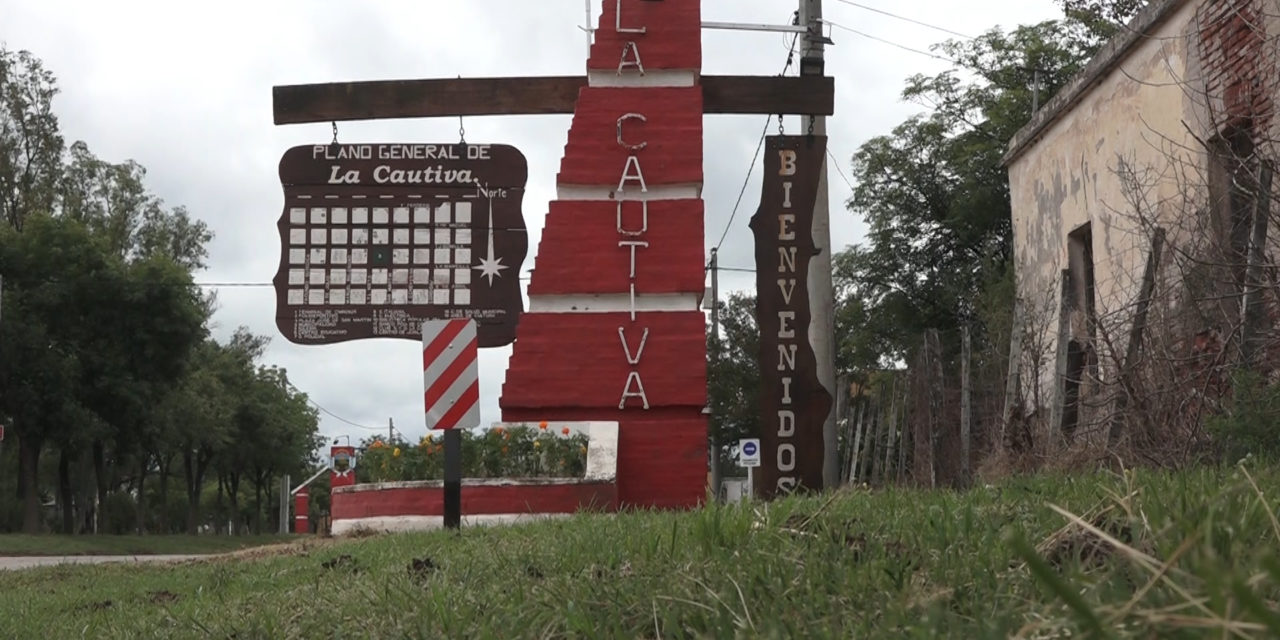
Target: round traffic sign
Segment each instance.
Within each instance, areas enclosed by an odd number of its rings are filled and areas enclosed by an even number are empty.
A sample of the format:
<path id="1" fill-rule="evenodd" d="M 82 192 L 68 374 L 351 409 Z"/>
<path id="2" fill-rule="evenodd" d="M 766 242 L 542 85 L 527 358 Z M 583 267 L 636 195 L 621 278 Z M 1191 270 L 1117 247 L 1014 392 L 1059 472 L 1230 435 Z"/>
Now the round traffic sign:
<path id="1" fill-rule="evenodd" d="M 743 454 L 747 456 L 753 456 L 757 455 L 758 451 L 758 445 L 754 442 L 748 442 L 743 445 L 742 450 Z"/>

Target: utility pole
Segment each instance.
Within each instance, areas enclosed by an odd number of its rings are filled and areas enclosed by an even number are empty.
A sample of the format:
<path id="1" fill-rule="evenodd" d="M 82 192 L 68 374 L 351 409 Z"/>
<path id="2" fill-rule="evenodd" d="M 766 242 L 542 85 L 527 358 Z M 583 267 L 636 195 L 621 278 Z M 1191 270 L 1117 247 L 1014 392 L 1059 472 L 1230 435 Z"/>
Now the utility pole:
<path id="1" fill-rule="evenodd" d="M 713 366 L 718 365 L 720 358 L 719 325 L 718 264 L 718 248 L 712 248 L 709 266 L 711 274 L 711 292 L 712 304 L 711 308 L 712 336 L 712 344 L 711 361 Z M 714 502 L 720 502 L 720 496 L 722 480 L 719 457 L 721 444 L 717 434 L 713 428 L 710 439 L 711 449 L 711 482 Z"/>
<path id="2" fill-rule="evenodd" d="M 835 398 L 836 394 L 835 383 L 834 296 L 832 278 L 832 242 L 831 244 L 828 175 L 829 167 L 824 159 L 819 182 L 812 227 L 815 246 L 819 251 L 810 262 L 809 270 L 811 322 L 809 332 L 817 363 L 818 381 Z M 823 34 L 823 0 L 799 0 L 799 24 L 809 29 L 804 35 L 800 68 L 801 75 L 825 76 L 825 45 L 828 41 Z M 824 451 L 823 474 L 824 487 L 830 489 L 837 487 L 839 483 L 838 438 L 834 405 L 824 421 L 823 432 Z M 811 116 L 803 128 L 810 135 L 827 136 L 826 116 Z"/>
<path id="3" fill-rule="evenodd" d="M 394 425 L 393 418 L 389 418 L 388 421 L 389 427 L 387 444 L 389 445 L 394 441 Z"/>

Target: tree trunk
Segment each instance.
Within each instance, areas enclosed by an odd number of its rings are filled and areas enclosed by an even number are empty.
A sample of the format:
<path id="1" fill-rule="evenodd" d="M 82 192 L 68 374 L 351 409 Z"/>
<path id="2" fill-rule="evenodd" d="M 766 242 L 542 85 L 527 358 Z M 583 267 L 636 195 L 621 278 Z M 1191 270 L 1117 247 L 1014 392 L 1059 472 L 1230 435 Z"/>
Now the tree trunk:
<path id="1" fill-rule="evenodd" d="M 58 468 L 58 501 L 61 514 L 61 534 L 70 535 L 77 533 L 75 522 L 73 503 L 73 495 L 70 476 L 70 462 L 71 456 L 66 448 L 62 448 L 59 453 Z"/>
<path id="2" fill-rule="evenodd" d="M 199 456 L 188 450 L 183 452 L 183 462 L 188 504 L 186 533 L 193 535 L 197 534 L 200 519 L 199 514 L 201 487 L 203 476 Z"/>
<path id="3" fill-rule="evenodd" d="M 41 444 L 39 439 L 19 433 L 20 480 L 19 489 L 23 498 L 23 532 L 31 534 L 41 533 L 42 527 L 42 519 L 40 499 L 38 467 Z"/>
<path id="4" fill-rule="evenodd" d="M 147 504 L 145 489 L 145 480 L 147 476 L 149 459 L 149 453 L 143 452 L 141 456 L 137 486 L 136 532 L 140 535 L 146 534 L 146 526 Z"/>
<path id="5" fill-rule="evenodd" d="M 107 477 L 107 469 L 104 443 L 100 440 L 95 440 L 92 446 L 92 451 L 95 480 L 96 496 L 97 500 L 93 507 L 92 533 L 98 533 L 101 527 L 101 512 L 104 507 L 110 483 Z"/>
<path id="6" fill-rule="evenodd" d="M 252 527 L 255 534 L 261 533 L 262 509 L 262 495 L 263 489 L 260 476 L 255 475 L 255 503 Z"/>
<path id="7" fill-rule="evenodd" d="M 167 534 L 172 532 L 172 524 L 169 520 L 169 508 L 168 504 L 169 486 L 169 478 L 172 465 L 172 455 L 159 455 L 157 459 L 160 477 L 159 478 L 159 502 L 161 510 L 161 532 Z"/>
<path id="8" fill-rule="evenodd" d="M 240 473 L 232 473 L 229 477 L 229 493 L 231 505 L 231 509 L 232 535 L 239 535 L 242 531 L 239 502 L 239 497 Z"/>

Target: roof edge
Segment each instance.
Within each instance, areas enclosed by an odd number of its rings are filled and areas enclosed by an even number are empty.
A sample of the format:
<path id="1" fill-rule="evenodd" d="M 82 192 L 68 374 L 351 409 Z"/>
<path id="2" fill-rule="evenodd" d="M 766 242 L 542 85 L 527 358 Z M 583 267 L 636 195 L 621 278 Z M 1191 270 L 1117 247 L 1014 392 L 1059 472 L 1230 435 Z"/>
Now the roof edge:
<path id="1" fill-rule="evenodd" d="M 1012 137 L 1007 151 L 1001 160 L 1002 166 L 1007 167 L 1038 142 L 1042 133 L 1056 122 L 1077 104 L 1122 62 L 1126 55 L 1136 46 L 1147 39 L 1153 29 L 1158 26 L 1175 10 L 1185 4 L 1188 0 L 1158 0 L 1137 14 L 1124 28 L 1122 33 L 1114 37 L 1095 54 L 1091 61 L 1047 103 Z"/>

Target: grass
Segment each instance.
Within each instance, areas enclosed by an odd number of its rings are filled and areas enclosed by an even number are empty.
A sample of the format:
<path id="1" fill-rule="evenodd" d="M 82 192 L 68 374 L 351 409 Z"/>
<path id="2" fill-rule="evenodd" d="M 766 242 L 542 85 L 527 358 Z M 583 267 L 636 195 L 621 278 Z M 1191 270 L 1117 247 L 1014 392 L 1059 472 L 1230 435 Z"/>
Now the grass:
<path id="1" fill-rule="evenodd" d="M 963 493 L 900 490 L 858 491 L 687 513 L 590 514 L 527 526 L 298 543 L 287 552 L 190 563 L 178 567 L 124 566 L 58 567 L 9 573 L 0 580 L 0 637 L 108 637 L 363 638 L 648 637 L 1065 638 L 1069 637 L 1252 638 L 1280 637 L 1280 522 L 1275 518 L 1280 469 L 1256 467 L 1020 479 Z"/>
<path id="2" fill-rule="evenodd" d="M 87 535 L 83 536 L 4 534 L 0 536 L 0 556 L 105 555 L 209 554 L 229 552 L 247 548 L 280 543 L 296 539 L 292 536 L 271 535 L 233 536 L 150 535 L 144 536 L 105 535 L 97 536 Z"/>

